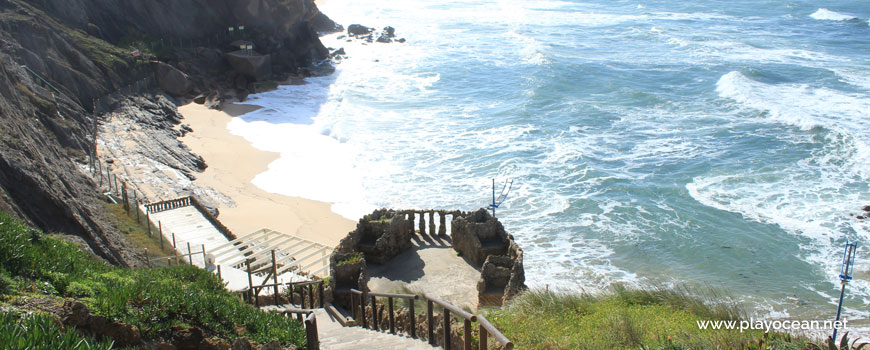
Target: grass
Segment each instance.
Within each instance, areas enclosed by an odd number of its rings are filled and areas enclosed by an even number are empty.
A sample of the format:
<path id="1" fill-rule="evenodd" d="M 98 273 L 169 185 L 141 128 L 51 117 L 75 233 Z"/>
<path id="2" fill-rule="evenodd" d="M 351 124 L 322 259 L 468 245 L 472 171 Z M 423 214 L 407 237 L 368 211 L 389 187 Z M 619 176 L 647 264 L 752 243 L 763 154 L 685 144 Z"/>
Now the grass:
<path id="1" fill-rule="evenodd" d="M 63 331 L 52 316 L 45 314 L 18 315 L 12 312 L 0 312 L 0 348 L 10 350 L 37 350 L 41 349 L 50 350 L 83 350 L 87 349 L 100 350 L 112 349 L 111 342 L 95 340 L 81 336 L 77 332 Z"/>
<path id="2" fill-rule="evenodd" d="M 242 301 L 238 296 L 226 291 L 218 278 L 205 270 L 185 265 L 154 269 L 131 269 L 114 267 L 92 257 L 72 244 L 54 239 L 13 219 L 5 213 L 0 213 L 0 273 L 15 281 L 15 285 L 41 286 L 37 291 L 16 290 L 11 293 L 37 293 L 69 298 L 80 298 L 94 313 L 137 326 L 145 339 L 154 339 L 175 325 L 200 327 L 207 336 L 216 336 L 227 340 L 244 336 L 261 343 L 276 340 L 285 345 L 305 346 L 305 336 L 302 324 L 295 320 L 260 311 Z M 44 333 L 48 331 L 32 327 L 31 332 Z M 11 298 L 0 296 L 0 300 Z"/>
<path id="3" fill-rule="evenodd" d="M 41 111 L 48 114 L 55 113 L 56 109 L 54 103 L 51 102 L 40 97 L 21 83 L 15 83 L 15 87 L 21 92 L 29 98 Z"/>
<path id="4" fill-rule="evenodd" d="M 130 207 L 131 215 L 127 215 L 125 210 L 123 204 L 104 203 L 107 212 L 110 220 L 125 236 L 129 240 L 139 247 L 148 250 L 148 255 L 152 258 L 172 256 L 175 254 L 172 248 L 171 242 L 161 242 L 157 228 L 152 227 L 152 234 L 148 233 L 146 218 L 144 215 L 140 215 L 140 219 L 138 223 L 135 216 L 136 207 Z M 152 264 L 159 266 L 166 266 L 166 261 L 161 260 L 152 262 Z"/>
<path id="5" fill-rule="evenodd" d="M 606 293 L 594 295 L 583 293 L 575 294 L 534 290 L 518 295 L 506 308 L 490 310 L 486 317 L 519 348 L 526 349 L 752 349 L 805 349 L 807 340 L 777 333 L 765 334 L 760 331 L 718 330 L 699 330 L 696 321 L 707 320 L 739 320 L 745 316 L 740 306 L 713 290 L 696 291 L 685 288 L 660 288 L 645 290 L 632 289 L 618 286 Z"/>
<path id="6" fill-rule="evenodd" d="M 71 28 L 54 20 L 53 17 L 46 14 L 36 7 L 23 1 L 17 1 L 17 5 L 25 8 L 28 10 L 26 14 L 12 13 L 11 11 L 4 12 L 4 15 L 11 20 L 22 22 L 29 22 L 42 21 L 51 28 L 63 34 L 78 48 L 98 65 L 106 71 L 121 71 L 130 67 L 125 60 L 128 54 L 121 49 L 102 40 L 92 36 L 80 30 Z"/>
<path id="7" fill-rule="evenodd" d="M 358 263 L 362 261 L 362 257 L 361 253 L 358 252 L 341 260 L 337 262 L 337 265 L 340 266 Z"/>

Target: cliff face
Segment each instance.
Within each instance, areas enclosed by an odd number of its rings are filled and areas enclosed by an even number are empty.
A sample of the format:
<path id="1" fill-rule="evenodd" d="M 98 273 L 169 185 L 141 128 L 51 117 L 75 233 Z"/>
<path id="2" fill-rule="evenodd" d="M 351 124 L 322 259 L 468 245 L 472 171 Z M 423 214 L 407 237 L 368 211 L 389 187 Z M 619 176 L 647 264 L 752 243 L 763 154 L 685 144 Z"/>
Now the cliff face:
<path id="1" fill-rule="evenodd" d="M 322 16 L 310 0 L 0 0 L 0 154 L 0 210 L 8 211 L 48 232 L 66 233 L 82 237 L 94 252 L 111 262 L 121 265 L 136 264 L 138 259 L 119 232 L 108 224 L 93 183 L 83 170 L 87 167 L 87 155 L 93 147 L 93 100 L 150 73 L 153 65 L 132 61 L 125 43 L 135 40 L 182 40 L 217 38 L 231 26 L 244 25 L 257 49 L 273 56 L 273 71 L 290 72 L 313 61 L 325 58 L 327 53 L 310 24 L 311 20 Z M 215 47 L 228 44 L 215 39 Z M 182 67 L 185 62 L 169 62 Z"/>

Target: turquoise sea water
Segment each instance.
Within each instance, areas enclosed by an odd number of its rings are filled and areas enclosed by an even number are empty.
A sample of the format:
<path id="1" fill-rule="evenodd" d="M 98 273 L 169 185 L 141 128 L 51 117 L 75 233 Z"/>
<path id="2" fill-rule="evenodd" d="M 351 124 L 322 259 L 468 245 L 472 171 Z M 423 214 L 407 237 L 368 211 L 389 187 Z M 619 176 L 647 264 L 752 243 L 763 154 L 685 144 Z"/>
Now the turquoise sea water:
<path id="1" fill-rule="evenodd" d="M 848 288 L 845 314 L 849 320 L 870 319 L 870 225 L 854 217 L 870 202 L 870 6 L 867 1 L 776 1 L 448 1 L 410 0 L 401 2 L 328 0 L 318 6 L 339 23 L 394 27 L 407 44 L 363 44 L 325 35 L 323 42 L 333 48 L 344 47 L 349 57 L 338 65 L 335 74 L 253 97 L 251 102 L 268 108 L 235 119 L 228 127 L 260 147 L 283 155 L 253 182 L 273 192 L 333 202 L 335 211 L 354 219 L 374 207 L 474 209 L 488 204 L 492 179 L 515 179 L 514 188 L 498 217 L 524 248 L 528 285 L 597 290 L 617 281 L 640 285 L 682 283 L 716 286 L 756 307 L 757 315 L 774 318 L 833 318 L 839 287 L 836 276 L 845 239 L 860 240 L 855 280 Z"/>

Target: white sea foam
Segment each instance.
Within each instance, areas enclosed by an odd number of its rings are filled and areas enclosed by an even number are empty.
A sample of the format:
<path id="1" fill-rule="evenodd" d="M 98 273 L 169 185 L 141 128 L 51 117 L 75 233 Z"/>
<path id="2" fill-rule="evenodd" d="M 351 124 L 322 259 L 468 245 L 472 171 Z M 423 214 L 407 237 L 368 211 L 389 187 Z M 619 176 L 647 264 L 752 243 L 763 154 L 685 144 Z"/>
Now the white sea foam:
<path id="1" fill-rule="evenodd" d="M 852 84 L 860 84 L 861 65 L 814 46 L 753 46 L 727 31 L 735 27 L 729 23 L 755 19 L 706 13 L 653 12 L 569 2 L 541 1 L 411 1 L 395 3 L 326 2 L 319 7 L 342 24 L 359 23 L 379 28 L 392 24 L 407 44 L 363 44 L 327 36 L 322 41 L 332 48 L 344 47 L 351 59 L 342 61 L 333 77 L 308 79 L 309 84 L 254 96 L 253 103 L 268 107 L 238 120 L 230 128 L 262 148 L 281 152 L 281 158 L 254 182 L 266 190 L 334 202 L 333 210 L 354 220 L 374 207 L 474 209 L 488 203 L 492 177 L 516 179 L 514 191 L 500 210 L 500 219 L 525 249 L 528 285 L 602 288 L 613 282 L 642 283 L 649 274 L 623 267 L 620 246 L 659 241 L 658 231 L 687 240 L 696 229 L 680 204 L 664 197 L 645 203 L 626 197 L 625 190 L 646 186 L 679 166 L 718 159 L 725 154 L 719 132 L 748 123 L 795 126 L 792 143 L 829 143 L 812 157 L 779 172 L 742 168 L 699 176 L 686 186 L 691 196 L 705 205 L 745 215 L 750 220 L 779 225 L 804 241 L 800 258 L 825 265 L 838 238 L 830 227 L 866 230 L 844 214 L 850 204 L 870 200 L 865 193 L 843 187 L 866 181 L 868 171 L 860 160 L 868 138 L 860 132 L 861 110 L 868 109 L 860 94 L 797 84 L 763 84 L 736 72 L 720 77 L 715 94 L 708 88 L 698 100 L 722 98 L 720 102 L 686 107 L 654 91 L 655 106 L 625 107 L 630 101 L 583 95 L 575 91 L 546 91 L 533 76 L 528 86 L 515 86 L 515 81 L 503 78 L 540 70 L 540 65 L 558 65 L 561 57 L 578 64 L 601 63 L 602 70 L 647 69 L 664 72 L 674 66 L 697 65 L 702 67 L 745 66 L 770 63 L 829 69 L 858 67 L 837 73 Z M 626 33 L 664 53 L 644 55 L 613 48 Z M 683 27 L 710 20 L 720 26 L 708 32 L 688 31 Z M 574 35 L 585 31 L 614 36 L 595 41 Z M 545 99 L 562 93 L 580 95 L 549 103 Z M 825 130 L 823 142 L 802 131 Z M 504 90 L 517 90 L 516 97 L 492 98 Z M 498 67 L 498 74 L 484 76 L 477 73 L 487 67 Z M 592 76 L 576 85 L 593 85 L 603 83 Z M 557 25 L 567 30 L 565 36 L 548 33 Z M 561 111 L 549 113 L 536 109 L 538 103 Z M 703 85 L 710 78 L 701 73 L 693 82 Z M 718 110 L 722 104 L 735 106 L 735 112 Z M 490 85 L 467 87 L 484 78 Z M 856 282 L 856 294 L 869 290 Z M 613 79 L 606 83 L 632 90 Z M 601 115 L 600 120 L 586 118 L 588 114 Z"/>
<path id="2" fill-rule="evenodd" d="M 817 20 L 843 21 L 849 20 L 857 18 L 857 17 L 837 12 L 824 8 L 820 8 L 809 16 Z"/>
<path id="3" fill-rule="evenodd" d="M 722 77 L 716 85 L 720 96 L 737 102 L 740 106 L 764 112 L 761 120 L 795 126 L 803 130 L 822 128 L 825 133 L 821 149 L 808 158 L 797 162 L 792 169 L 751 169 L 737 170 L 695 178 L 686 187 L 692 197 L 708 206 L 740 214 L 748 219 L 779 226 L 789 233 L 810 240 L 802 246 L 801 258 L 828 271 L 835 271 L 839 266 L 838 254 L 844 237 L 866 241 L 870 238 L 865 224 L 848 215 L 870 200 L 870 192 L 861 185 L 870 179 L 870 167 L 868 163 L 868 133 L 862 125 L 866 111 L 870 109 L 870 102 L 859 96 L 826 88 L 814 88 L 806 85 L 788 84 L 767 84 L 752 80 L 738 72 L 730 72 Z M 867 295 L 870 291 L 870 281 L 856 281 L 852 287 L 859 294 Z M 836 283 L 835 275 L 827 274 L 831 283 Z M 851 315 L 864 314 L 853 309 Z"/>

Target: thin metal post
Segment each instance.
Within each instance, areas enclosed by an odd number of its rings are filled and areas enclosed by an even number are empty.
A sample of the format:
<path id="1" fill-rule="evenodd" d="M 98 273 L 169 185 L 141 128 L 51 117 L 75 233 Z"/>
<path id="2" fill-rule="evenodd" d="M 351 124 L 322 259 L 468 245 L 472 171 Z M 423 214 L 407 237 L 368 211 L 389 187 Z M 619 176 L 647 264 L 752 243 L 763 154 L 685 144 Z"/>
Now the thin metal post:
<path id="1" fill-rule="evenodd" d="M 221 265 L 217 265 L 217 272 L 218 278 L 222 280 L 221 267 Z"/>
<path id="2" fill-rule="evenodd" d="M 192 267 L 193 265 L 192 258 L 192 254 L 190 242 L 187 242 L 188 252 L 189 263 Z"/>
<path id="3" fill-rule="evenodd" d="M 203 259 L 203 268 L 207 268 L 208 267 L 207 263 L 206 252 L 204 244 L 203 245 L 202 243 L 201 248 Z"/>
<path id="4" fill-rule="evenodd" d="M 839 300 L 837 315 L 835 321 L 839 321 L 841 316 L 842 306 L 843 301 L 844 297 L 845 288 L 847 283 L 844 281 L 841 282 L 842 287 L 841 288 L 841 292 Z M 838 327 L 835 326 L 833 332 L 832 339 L 835 343 L 836 342 L 836 338 Z"/>

